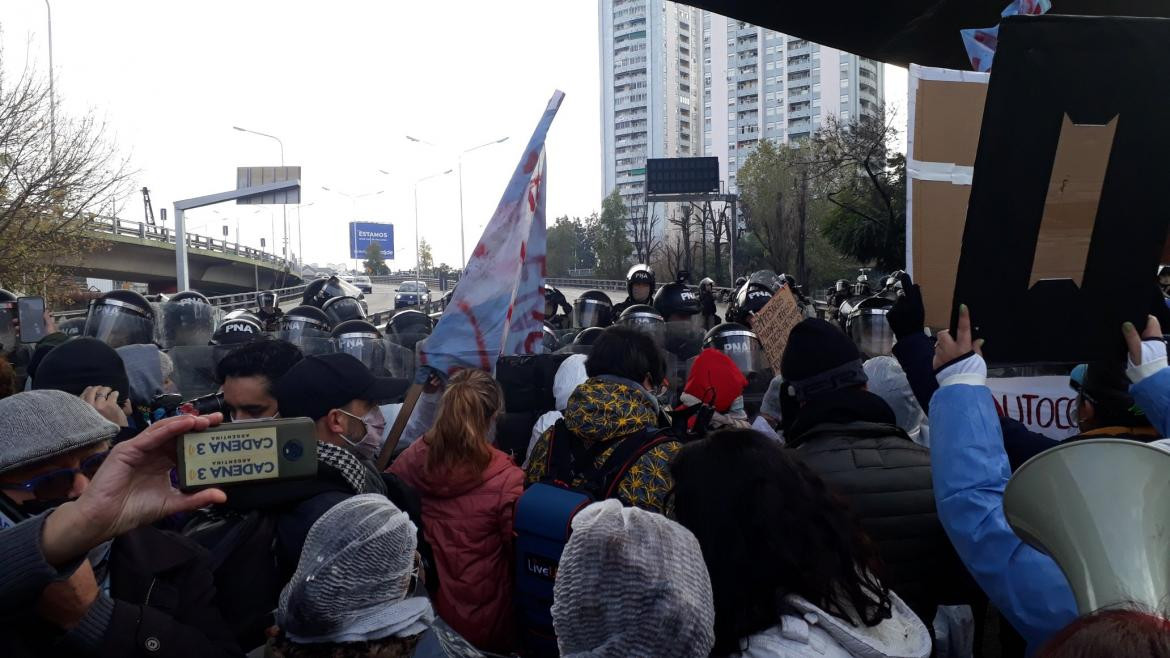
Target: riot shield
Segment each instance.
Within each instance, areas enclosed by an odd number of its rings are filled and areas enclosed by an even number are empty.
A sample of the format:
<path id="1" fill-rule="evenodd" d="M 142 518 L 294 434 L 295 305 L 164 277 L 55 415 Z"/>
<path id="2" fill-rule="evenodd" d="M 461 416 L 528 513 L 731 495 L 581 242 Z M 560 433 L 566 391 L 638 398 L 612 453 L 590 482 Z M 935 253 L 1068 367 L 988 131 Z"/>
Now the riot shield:
<path id="1" fill-rule="evenodd" d="M 414 349 L 404 347 L 384 338 L 386 346 L 384 366 L 385 376 L 406 379 L 413 381 L 415 374 L 417 361 Z"/>
<path id="2" fill-rule="evenodd" d="M 664 337 L 662 345 L 667 352 L 683 363 L 697 356 L 701 350 L 705 333 L 699 324 L 691 321 L 667 322 L 664 327 Z"/>
<path id="3" fill-rule="evenodd" d="M 387 336 L 387 340 L 413 353 L 419 343 L 429 337 L 429 333 L 420 333 L 397 333 Z"/>
<path id="4" fill-rule="evenodd" d="M 219 346 L 202 345 L 198 346 L 178 346 L 166 351 L 174 366 L 172 378 L 178 391 L 185 401 L 218 391 L 220 385 L 216 378 L 216 367 L 220 359 L 231 351 L 230 346 Z"/>
<path id="5" fill-rule="evenodd" d="M 156 328 L 158 343 L 165 349 L 182 346 L 208 345 L 221 319 L 220 310 L 208 304 L 189 302 L 168 302 L 160 304 L 152 304 L 157 319 Z"/>
<path id="6" fill-rule="evenodd" d="M 860 351 L 867 357 L 871 357 L 892 354 L 892 349 L 894 342 L 894 335 L 886 319 L 887 308 L 859 308 L 854 311 L 849 320 L 849 334 Z"/>
<path id="7" fill-rule="evenodd" d="M 91 304 L 83 332 L 84 336 L 96 338 L 115 348 L 133 344 L 145 344 L 154 342 L 154 318 L 135 306 L 115 299 L 104 299 L 99 303 Z"/>
<path id="8" fill-rule="evenodd" d="M 317 327 L 305 322 L 282 322 L 278 330 L 271 334 L 274 338 L 287 341 L 301 348 L 304 353 L 309 354 L 309 348 L 319 347 L 318 343 L 323 340 L 327 342 L 331 339 L 330 331 Z M 328 353 L 328 351 L 324 352 L 315 351 L 311 353 Z"/>
<path id="9" fill-rule="evenodd" d="M 386 353 L 389 343 L 383 338 L 376 337 L 376 334 L 361 335 L 357 334 L 348 334 L 333 338 L 336 352 L 348 354 L 362 362 L 375 376 L 386 376 Z"/>
<path id="10" fill-rule="evenodd" d="M 293 342 L 301 349 L 303 356 L 318 356 L 337 352 L 336 343 L 333 338 L 327 336 L 309 336 L 301 335 L 297 342 Z"/>

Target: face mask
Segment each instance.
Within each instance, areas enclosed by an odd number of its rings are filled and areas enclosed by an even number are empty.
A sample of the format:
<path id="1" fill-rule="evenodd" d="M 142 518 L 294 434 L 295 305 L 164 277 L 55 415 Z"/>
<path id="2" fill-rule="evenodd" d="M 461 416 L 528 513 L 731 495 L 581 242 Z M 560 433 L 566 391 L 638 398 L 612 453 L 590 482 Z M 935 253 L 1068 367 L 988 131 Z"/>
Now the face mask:
<path id="1" fill-rule="evenodd" d="M 374 406 L 370 411 L 360 418 L 343 410 L 338 410 L 350 417 L 361 421 L 366 430 L 365 434 L 356 441 L 342 433 L 338 434 L 350 447 L 354 452 L 367 459 L 374 459 L 381 446 L 383 434 L 385 430 L 385 420 L 380 407 Z"/>

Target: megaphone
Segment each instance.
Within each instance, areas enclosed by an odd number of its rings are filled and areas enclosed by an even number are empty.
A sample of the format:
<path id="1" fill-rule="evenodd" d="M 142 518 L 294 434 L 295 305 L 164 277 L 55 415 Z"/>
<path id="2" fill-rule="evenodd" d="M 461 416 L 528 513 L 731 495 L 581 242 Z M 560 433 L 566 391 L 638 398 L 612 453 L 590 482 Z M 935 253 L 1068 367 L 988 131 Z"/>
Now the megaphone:
<path id="1" fill-rule="evenodd" d="M 1120 439 L 1104 438 L 1066 443 L 1035 456 L 1018 469 L 1009 482 L 1004 493 L 1004 512 L 1009 525 L 1024 541 L 1052 557 L 1067 577 L 1081 615 L 1112 606 L 1134 604 L 1148 610 L 1160 609 L 1170 598 L 1170 451 L 1155 445 Z"/>

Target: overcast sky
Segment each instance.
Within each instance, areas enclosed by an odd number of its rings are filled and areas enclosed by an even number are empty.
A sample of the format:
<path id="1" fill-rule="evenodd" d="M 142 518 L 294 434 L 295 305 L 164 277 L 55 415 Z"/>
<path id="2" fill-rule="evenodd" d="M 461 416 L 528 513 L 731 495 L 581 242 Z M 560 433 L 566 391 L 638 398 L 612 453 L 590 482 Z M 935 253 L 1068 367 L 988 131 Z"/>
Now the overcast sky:
<path id="1" fill-rule="evenodd" d="M 464 158 L 464 211 L 469 251 L 489 218 L 524 145 L 554 89 L 566 91 L 566 98 L 548 136 L 548 217 L 588 214 L 600 207 L 600 150 L 597 3 L 593 0 L 529 0 L 429 2 L 282 0 L 202 0 L 194 3 L 151 0 L 52 0 L 57 95 L 65 114 L 92 112 L 106 120 L 138 172 L 136 187 L 149 186 L 156 213 L 176 200 L 233 189 L 236 166 L 279 165 L 279 150 L 275 141 L 231 130 L 234 125 L 280 136 L 284 143 L 286 164 L 302 166 L 303 246 L 307 262 L 340 262 L 348 253 L 347 223 L 353 219 L 394 223 L 398 268 L 414 266 L 414 180 L 456 166 L 453 152 L 506 136 L 511 139 Z M 10 73 L 29 63 L 47 73 L 49 63 L 43 0 L 2 0 L 0 7 L 4 68 Z M 434 245 L 435 261 L 456 264 L 459 259 L 459 207 L 455 173 L 422 183 L 417 190 L 420 235 Z M 218 237 L 226 223 L 234 237 L 238 218 L 241 242 L 259 247 L 260 237 L 282 236 L 280 206 L 222 206 L 188 212 L 189 230 Z M 905 70 L 886 66 L 886 96 L 905 120 Z M 120 205 L 120 218 L 141 221 L 144 212 L 137 194 Z M 296 206 L 288 206 L 292 251 L 298 250 Z M 322 185 L 354 195 L 385 191 L 356 201 L 322 190 Z M 408 134 L 448 147 L 446 152 L 406 141 Z"/>

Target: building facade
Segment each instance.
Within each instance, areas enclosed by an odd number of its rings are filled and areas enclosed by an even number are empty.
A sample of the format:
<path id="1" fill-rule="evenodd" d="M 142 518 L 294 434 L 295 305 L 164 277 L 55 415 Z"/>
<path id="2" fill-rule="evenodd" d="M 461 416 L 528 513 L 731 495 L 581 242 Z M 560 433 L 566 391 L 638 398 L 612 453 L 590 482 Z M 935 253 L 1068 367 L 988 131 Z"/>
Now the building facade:
<path id="1" fill-rule="evenodd" d="M 762 138 L 785 142 L 809 137 L 824 125 L 831 114 L 845 121 L 876 110 L 883 102 L 883 71 L 880 63 L 667 0 L 599 0 L 603 195 L 617 189 L 634 217 L 645 216 L 645 166 L 646 158 L 716 156 L 728 191 L 735 191 L 735 172 Z M 663 218 L 670 210 L 660 205 L 649 211 Z M 667 222 L 660 221 L 656 231 L 661 234 Z"/>

